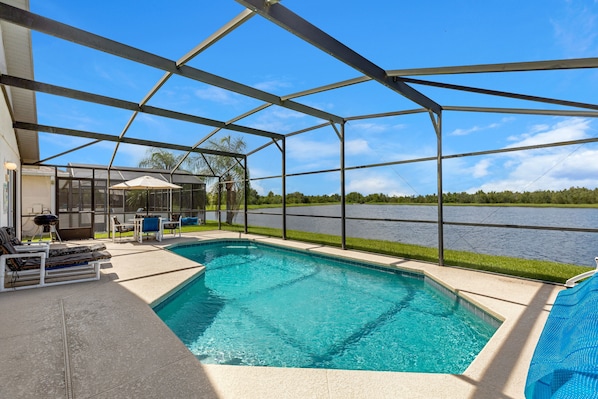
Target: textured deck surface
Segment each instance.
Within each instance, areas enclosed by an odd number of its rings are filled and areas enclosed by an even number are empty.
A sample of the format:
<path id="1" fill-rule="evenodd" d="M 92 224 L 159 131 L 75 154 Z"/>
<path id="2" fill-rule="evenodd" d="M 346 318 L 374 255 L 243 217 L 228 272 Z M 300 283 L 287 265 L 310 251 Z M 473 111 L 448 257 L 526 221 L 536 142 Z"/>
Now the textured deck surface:
<path id="1" fill-rule="evenodd" d="M 157 303 L 176 287 L 202 270 L 199 265 L 162 249 L 166 245 L 186 241 L 240 236 L 237 234 L 215 231 L 156 241 L 105 243 L 114 258 L 103 268 L 101 281 L 4 293 L 0 294 L 0 353 L 0 397 L 7 398 L 339 398 L 523 398 L 524 385 L 533 351 L 556 295 L 562 288 L 557 286 L 394 258 L 250 235 L 242 237 L 397 266 L 426 273 L 505 321 L 464 375 L 429 374 L 202 365 L 152 311 L 149 305 Z"/>

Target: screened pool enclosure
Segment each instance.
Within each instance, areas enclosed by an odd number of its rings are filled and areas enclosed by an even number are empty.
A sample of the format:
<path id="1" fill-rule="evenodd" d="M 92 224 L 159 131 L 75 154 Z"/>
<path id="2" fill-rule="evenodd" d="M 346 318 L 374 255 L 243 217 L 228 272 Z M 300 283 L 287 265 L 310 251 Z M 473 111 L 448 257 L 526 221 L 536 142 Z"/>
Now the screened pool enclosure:
<path id="1" fill-rule="evenodd" d="M 598 106 L 591 91 L 585 98 L 572 98 L 569 92 L 559 90 L 559 82 L 574 80 L 581 86 L 592 81 L 598 58 L 541 57 L 539 61 L 483 62 L 440 67 L 445 59 L 421 58 L 418 63 L 434 61 L 433 67 L 406 68 L 413 62 L 381 66 L 309 21 L 320 19 L 316 8 L 295 12 L 302 2 L 267 0 L 223 0 L 211 6 L 201 3 L 197 16 L 206 23 L 181 23 L 181 30 L 193 26 L 196 44 L 173 58 L 170 46 L 140 46 L 136 39 L 97 35 L 98 28 L 60 17 L 51 18 L 29 11 L 26 2 L 0 3 L 0 20 L 7 45 L 7 72 L 0 75 L 0 85 L 14 97 L 13 127 L 17 135 L 22 166 L 66 165 L 77 152 L 91 148 L 110 147 L 103 167 L 83 169 L 60 179 L 58 207 L 64 216 L 60 225 L 75 226 L 86 210 L 93 212 L 96 229 L 106 225 L 109 211 L 125 217 L 144 205 L 135 193 L 108 193 L 107 186 L 126 180 L 131 172 L 118 165 L 128 157 L 123 148 L 154 148 L 172 151 L 183 158 L 172 170 L 154 172 L 185 188 L 179 193 L 152 193 L 149 201 L 159 213 L 174 205 L 183 213 L 193 214 L 205 210 L 205 184 L 217 184 L 221 194 L 232 184 L 237 185 L 240 210 L 229 206 L 227 211 L 241 214 L 236 220 L 247 228 L 248 194 L 252 187 L 266 186 L 283 196 L 278 222 L 283 239 L 287 237 L 287 194 L 295 191 L 296 182 L 327 181 L 326 192 L 340 195 L 339 213 L 330 217 L 340 221 L 337 233 L 344 248 L 351 231 L 347 228 L 346 193 L 361 189 L 348 181 L 368 172 L 362 183 L 372 182 L 383 175 L 381 186 L 402 179 L 413 192 L 439 193 L 464 191 L 462 173 L 484 173 L 492 166 L 505 169 L 513 159 L 500 158 L 511 153 L 521 158 L 563 147 L 571 160 L 580 147 L 594 152 L 598 138 L 586 129 L 598 116 Z M 30 50 L 32 34 L 34 55 L 37 40 L 84 51 L 82 58 L 65 62 L 57 50 L 54 57 L 35 59 L 35 63 L 57 63 L 56 68 L 81 68 L 88 58 L 103 58 L 131 73 L 151 70 L 155 79 L 108 89 L 90 86 L 86 80 L 36 79 L 14 48 Z M 516 116 L 532 125 L 555 124 L 554 134 L 541 136 L 541 140 L 520 140 L 512 145 L 497 145 L 490 134 L 484 144 L 473 144 L 454 121 L 464 115 L 471 120 L 471 132 L 495 126 L 488 114 L 505 121 Z M 109 110 L 122 125 L 116 128 L 106 123 L 106 118 L 97 122 L 103 132 L 82 129 L 74 123 L 59 125 L 38 122 L 35 97 L 47 107 L 49 98 L 85 104 L 87 115 L 92 119 L 95 109 Z M 444 264 L 445 225 L 477 226 L 488 225 L 485 221 L 446 221 L 442 195 L 438 195 L 435 220 L 367 219 L 373 223 L 394 223 L 399 230 L 406 223 L 435 224 L 437 232 L 438 263 Z M 287 86 L 271 87 L 251 81 L 257 71 L 282 72 L 284 62 L 305 64 L 304 75 L 293 77 L 295 92 L 281 93 Z M 187 107 L 176 107 L 171 100 L 183 98 L 182 87 L 190 87 L 197 93 L 248 100 L 223 104 L 211 113 L 200 99 Z M 38 138 L 57 140 L 64 137 L 84 139 L 67 151 L 40 157 Z M 353 154 L 356 145 L 375 137 L 380 151 L 391 146 L 395 151 L 365 162 Z M 382 46 L 385 52 L 402 53 L 393 35 L 369 37 L 366 29 L 359 32 L 364 48 Z M 569 226 L 526 226 L 517 222 L 490 225 L 501 229 L 561 230 L 570 232 L 597 233 L 598 229 Z M 228 137 L 242 137 L 248 145 L 240 152 L 209 146 L 210 142 Z M 195 172 L 181 173 L 182 160 L 190 157 L 204 159 L 200 184 L 193 181 Z M 544 75 L 546 84 L 537 90 L 511 82 L 512 76 Z M 172 127 L 165 133 L 155 134 L 139 126 L 144 117 Z M 560 123 L 585 122 L 584 135 L 568 135 L 558 128 Z M 166 4 L 158 13 L 187 17 L 185 8 Z M 290 130 L 281 122 L 294 117 L 303 125 Z M 227 18 L 220 27 L 206 32 L 207 22 Z M 388 131 L 379 132 L 371 125 L 380 120 L 387 121 Z M 225 46 L 233 39 L 244 44 L 218 53 L 219 46 Z M 418 146 L 398 148 L 416 135 L 421 140 Z M 336 161 L 318 164 L 318 157 L 333 153 Z M 416 54 L 434 53 L 434 43 L 427 43 Z M 176 44 L 183 40 L 173 32 L 161 32 Z M 253 35 L 257 26 L 272 33 L 268 37 Z M 262 116 L 276 116 L 279 123 L 263 123 Z M 481 159 L 475 166 L 462 167 L 462 161 Z M 493 50 L 491 60 L 499 59 L 504 48 Z M 297 55 L 300 48 L 309 54 L 308 62 Z M 323 61 L 335 64 L 333 69 L 318 68 Z M 372 99 L 385 98 L 381 107 L 372 106 Z M 229 168 L 217 167 L 223 158 L 230 160 Z M 463 55 L 477 60 L 478 54 L 471 50 Z M 219 205 L 226 207 L 226 197 L 218 195 Z M 579 163 L 590 169 L 591 158 Z M 221 64 L 215 62 L 221 57 L 232 57 Z M 267 159 L 254 169 L 259 156 Z M 235 175 L 230 174 L 233 167 L 244 171 Z M 369 11 L 377 5 L 362 4 Z M 521 191 L 531 187 L 521 182 Z M 455 55 L 463 49 L 455 44 Z M 296 162 L 289 168 L 291 155 Z M 564 167 L 562 175 L 572 170 Z"/>

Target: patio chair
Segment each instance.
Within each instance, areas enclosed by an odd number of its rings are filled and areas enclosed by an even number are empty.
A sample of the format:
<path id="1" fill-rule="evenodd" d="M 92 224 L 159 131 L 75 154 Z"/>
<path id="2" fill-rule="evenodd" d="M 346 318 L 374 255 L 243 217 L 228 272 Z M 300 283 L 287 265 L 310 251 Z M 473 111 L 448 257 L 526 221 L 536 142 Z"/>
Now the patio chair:
<path id="1" fill-rule="evenodd" d="M 149 235 L 149 233 L 153 233 L 157 241 L 161 241 L 162 239 L 161 222 L 161 218 L 157 217 L 146 217 L 141 220 L 141 230 L 138 235 L 138 242 L 142 244 L 144 235 Z"/>
<path id="2" fill-rule="evenodd" d="M 135 224 L 133 223 L 121 223 L 116 216 L 111 216 L 112 234 L 112 241 L 115 242 L 116 232 L 120 233 L 119 234 L 119 241 L 122 241 L 122 233 L 125 232 L 130 232 L 135 230 Z"/>
<path id="3" fill-rule="evenodd" d="M 100 280 L 100 265 L 111 260 L 111 254 L 104 250 L 83 252 L 52 256 L 47 256 L 46 248 L 40 251 L 20 252 L 14 247 L 5 229 L 0 229 L 0 292 L 12 290 L 33 288 L 81 282 Z"/>
<path id="4" fill-rule="evenodd" d="M 177 234 L 177 230 L 178 232 L 178 236 L 181 237 L 181 219 L 180 214 L 173 214 L 171 220 L 162 220 L 162 233 L 163 235 L 165 230 L 170 230 L 171 235 L 172 233 L 176 238 Z"/>

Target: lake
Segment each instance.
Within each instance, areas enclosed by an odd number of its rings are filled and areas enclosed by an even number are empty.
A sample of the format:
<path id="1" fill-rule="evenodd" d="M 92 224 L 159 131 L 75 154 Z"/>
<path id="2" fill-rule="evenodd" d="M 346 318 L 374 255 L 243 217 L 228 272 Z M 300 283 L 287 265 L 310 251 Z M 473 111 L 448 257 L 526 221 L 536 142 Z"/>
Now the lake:
<path id="1" fill-rule="evenodd" d="M 444 248 L 486 254 L 569 263 L 591 267 L 595 266 L 594 257 L 598 256 L 598 233 L 557 231 L 468 226 L 448 226 L 444 230 Z M 520 207 L 447 206 L 444 210 L 444 222 L 458 222 L 582 228 L 598 228 L 598 208 L 544 208 Z M 438 235 L 436 223 L 426 223 L 362 220 L 346 220 L 346 233 L 348 237 L 379 239 L 437 248 Z M 341 223 L 339 219 L 322 218 L 317 216 L 340 216 L 340 205 L 287 207 L 287 229 L 335 235 L 341 235 Z M 346 216 L 355 218 L 417 220 L 435 222 L 437 218 L 437 206 L 397 205 L 364 205 L 346 205 Z M 281 208 L 255 210 L 248 214 L 248 225 L 255 226 L 282 228 Z M 235 223 L 242 223 L 244 217 L 240 214 L 235 217 Z M 207 219 L 216 220 L 215 212 L 208 212 Z M 292 215 L 312 215 L 316 217 L 296 216 Z"/>

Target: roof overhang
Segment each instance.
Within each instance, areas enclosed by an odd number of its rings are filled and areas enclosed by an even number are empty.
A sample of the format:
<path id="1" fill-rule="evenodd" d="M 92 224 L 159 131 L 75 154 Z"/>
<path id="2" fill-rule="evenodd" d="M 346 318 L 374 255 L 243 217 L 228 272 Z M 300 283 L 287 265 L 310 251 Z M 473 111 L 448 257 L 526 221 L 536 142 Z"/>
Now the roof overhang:
<path id="1" fill-rule="evenodd" d="M 34 79 L 31 34 L 30 30 L 5 21 L 0 20 L 1 37 L 5 58 L 4 73 L 26 79 Z M 37 116 L 35 92 L 15 87 L 6 87 L 4 90 L 10 104 L 13 121 L 27 121 L 31 123 L 37 123 Z M 39 161 L 40 155 L 38 137 L 38 132 L 29 130 L 15 129 L 16 138 L 22 163 L 33 163 Z M 6 3 L 25 10 L 29 10 L 29 0 L 3 0 Z"/>

